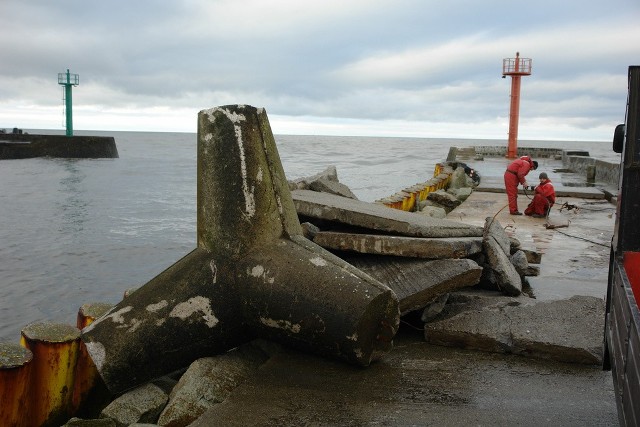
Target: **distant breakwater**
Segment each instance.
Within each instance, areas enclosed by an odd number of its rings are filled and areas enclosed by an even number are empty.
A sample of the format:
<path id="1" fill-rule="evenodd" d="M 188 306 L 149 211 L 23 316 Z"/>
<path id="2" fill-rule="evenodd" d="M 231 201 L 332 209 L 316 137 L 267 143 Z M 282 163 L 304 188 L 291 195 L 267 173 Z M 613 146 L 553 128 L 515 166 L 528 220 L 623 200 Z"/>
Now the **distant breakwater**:
<path id="1" fill-rule="evenodd" d="M 22 159 L 40 157 L 75 158 L 119 158 L 118 152 L 114 137 L 98 136 L 72 136 L 17 133 L 0 134 L 0 159 Z"/>

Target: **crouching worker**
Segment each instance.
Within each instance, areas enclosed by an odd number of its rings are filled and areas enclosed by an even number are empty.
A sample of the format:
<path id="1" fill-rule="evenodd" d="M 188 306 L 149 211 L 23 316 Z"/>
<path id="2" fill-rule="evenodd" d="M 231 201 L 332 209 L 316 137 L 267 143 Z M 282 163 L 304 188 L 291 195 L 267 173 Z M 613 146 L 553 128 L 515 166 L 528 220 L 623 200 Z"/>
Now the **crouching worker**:
<path id="1" fill-rule="evenodd" d="M 535 194 L 533 199 L 524 212 L 527 215 L 539 218 L 546 217 L 551 207 L 554 205 L 556 197 L 554 188 L 546 173 L 542 172 L 539 176 L 540 184 L 535 189 Z"/>

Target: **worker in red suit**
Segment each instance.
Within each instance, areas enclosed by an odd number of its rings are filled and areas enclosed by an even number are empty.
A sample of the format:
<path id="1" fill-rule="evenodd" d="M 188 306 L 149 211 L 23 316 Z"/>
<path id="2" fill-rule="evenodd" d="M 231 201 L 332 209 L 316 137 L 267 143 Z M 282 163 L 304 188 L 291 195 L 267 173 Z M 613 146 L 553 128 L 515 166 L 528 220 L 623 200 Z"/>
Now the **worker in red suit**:
<path id="1" fill-rule="evenodd" d="M 540 184 L 535 189 L 535 193 L 534 197 L 524 212 L 527 215 L 539 218 L 545 217 L 552 206 L 554 205 L 556 197 L 554 188 L 546 173 L 542 172 L 539 176 Z"/>
<path id="2" fill-rule="evenodd" d="M 521 184 L 525 187 L 529 186 L 525 178 L 531 169 L 535 170 L 538 166 L 538 162 L 532 160 L 530 156 L 523 156 L 510 163 L 504 174 L 505 187 L 509 204 L 509 210 L 511 215 L 522 215 L 522 213 L 518 211 L 517 201 L 518 189 L 518 185 Z"/>

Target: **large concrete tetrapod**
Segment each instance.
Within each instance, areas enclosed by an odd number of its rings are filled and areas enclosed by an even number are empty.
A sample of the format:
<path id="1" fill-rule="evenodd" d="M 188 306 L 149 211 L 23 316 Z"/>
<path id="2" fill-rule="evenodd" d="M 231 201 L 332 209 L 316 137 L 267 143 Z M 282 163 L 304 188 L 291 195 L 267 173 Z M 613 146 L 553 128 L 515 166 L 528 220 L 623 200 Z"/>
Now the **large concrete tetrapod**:
<path id="1" fill-rule="evenodd" d="M 391 342 L 399 323 L 398 301 L 394 293 L 387 287 L 302 237 L 301 229 L 265 111 L 249 106 L 226 106 L 200 112 L 198 118 L 197 217 L 197 248 L 125 299 L 102 317 L 83 330 L 82 338 L 107 387 L 115 393 L 187 365 L 199 357 L 223 352 L 256 337 L 271 339 L 289 346 L 365 366 L 391 348 Z"/>

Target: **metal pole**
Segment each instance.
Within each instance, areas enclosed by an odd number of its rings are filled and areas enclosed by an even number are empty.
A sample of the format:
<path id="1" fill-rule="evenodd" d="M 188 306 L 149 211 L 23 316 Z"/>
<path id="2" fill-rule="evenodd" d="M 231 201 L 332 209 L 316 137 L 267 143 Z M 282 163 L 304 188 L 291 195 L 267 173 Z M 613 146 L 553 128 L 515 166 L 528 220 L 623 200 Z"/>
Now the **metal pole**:
<path id="1" fill-rule="evenodd" d="M 511 85 L 510 113 L 509 134 L 507 158 L 517 158 L 517 142 L 518 132 L 519 112 L 521 77 L 518 73 L 520 70 L 520 65 L 519 52 L 517 52 L 515 60 L 515 74 L 511 75 L 512 80 Z"/>
<path id="2" fill-rule="evenodd" d="M 66 73 L 65 94 L 66 118 L 66 136 L 73 136 L 72 100 L 72 87 L 70 73 L 68 68 Z"/>
<path id="3" fill-rule="evenodd" d="M 512 75 L 510 111 L 509 136 L 507 156 L 509 158 L 513 158 L 517 157 L 517 141 L 518 135 L 519 113 L 520 94 L 521 80 L 521 76 L 517 75 Z"/>

